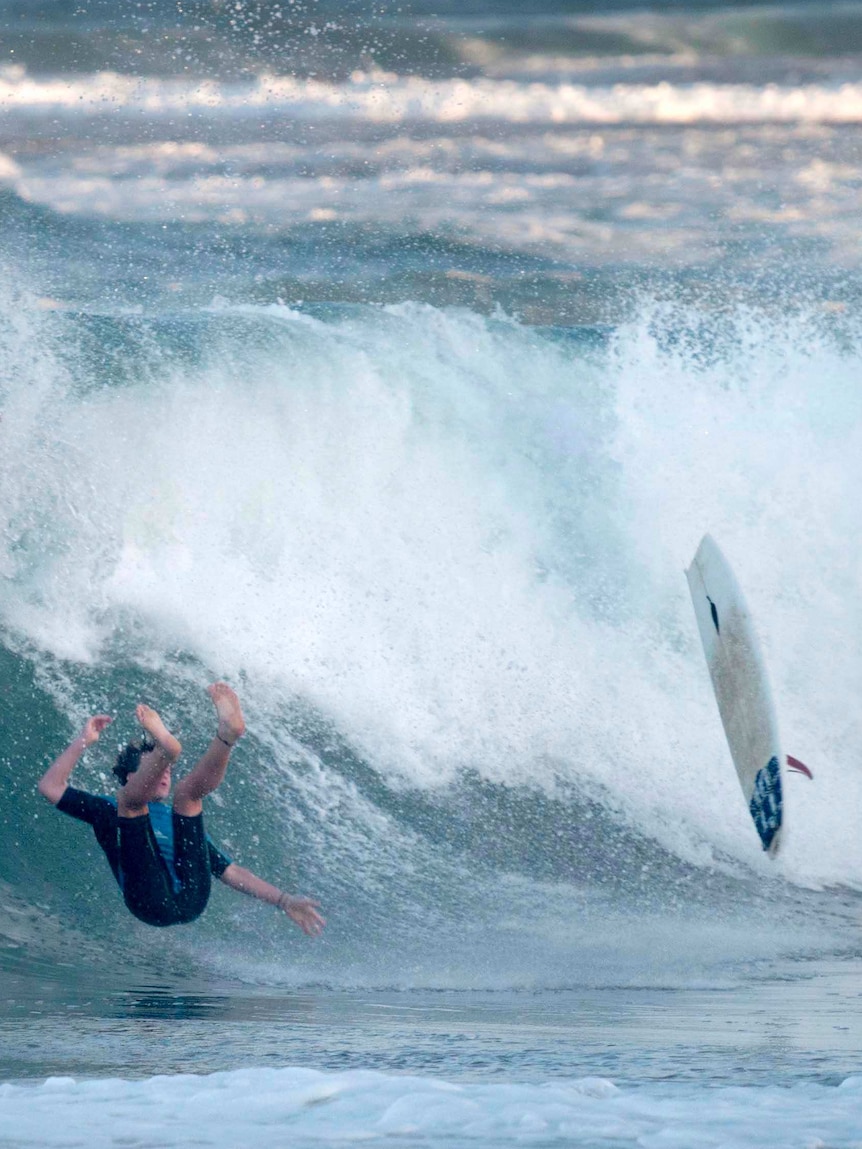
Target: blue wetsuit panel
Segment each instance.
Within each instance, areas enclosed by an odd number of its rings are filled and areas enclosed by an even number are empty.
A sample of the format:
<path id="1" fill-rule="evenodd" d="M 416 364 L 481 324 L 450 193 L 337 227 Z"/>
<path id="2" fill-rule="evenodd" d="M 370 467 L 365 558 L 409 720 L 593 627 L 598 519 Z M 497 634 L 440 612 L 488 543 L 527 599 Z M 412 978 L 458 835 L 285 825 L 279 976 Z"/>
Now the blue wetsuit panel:
<path id="1" fill-rule="evenodd" d="M 150 822 L 162 857 L 169 871 L 175 894 L 181 890 L 182 884 L 177 875 L 174 863 L 175 855 L 173 810 L 166 803 L 153 802 L 148 805 Z M 209 853 L 210 872 L 220 877 L 231 861 L 215 847 L 208 835 L 205 835 Z M 116 808 L 116 799 L 107 796 L 108 801 Z"/>
<path id="2" fill-rule="evenodd" d="M 58 810 L 91 825 L 97 840 L 104 852 L 119 886 L 123 889 L 123 878 L 120 862 L 119 831 L 116 799 L 108 796 L 99 796 L 68 786 L 56 807 Z M 181 885 L 174 864 L 174 827 L 171 807 L 163 803 L 150 803 L 149 808 L 149 818 L 159 850 L 167 868 L 175 893 L 179 892 Z M 231 863 L 231 859 L 219 851 L 207 834 L 206 839 L 211 873 L 220 878 Z"/>

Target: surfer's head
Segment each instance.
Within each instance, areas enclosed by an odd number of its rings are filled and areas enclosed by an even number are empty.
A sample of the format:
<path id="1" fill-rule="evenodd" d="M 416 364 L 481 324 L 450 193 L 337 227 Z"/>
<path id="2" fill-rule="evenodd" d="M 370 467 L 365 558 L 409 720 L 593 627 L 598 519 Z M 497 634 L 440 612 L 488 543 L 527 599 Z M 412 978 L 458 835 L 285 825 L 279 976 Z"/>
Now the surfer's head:
<path id="1" fill-rule="evenodd" d="M 139 767 L 142 755 L 155 750 L 155 742 L 146 735 L 129 743 L 119 752 L 112 772 L 118 779 L 121 786 L 125 785 L 129 775 L 137 771 Z"/>

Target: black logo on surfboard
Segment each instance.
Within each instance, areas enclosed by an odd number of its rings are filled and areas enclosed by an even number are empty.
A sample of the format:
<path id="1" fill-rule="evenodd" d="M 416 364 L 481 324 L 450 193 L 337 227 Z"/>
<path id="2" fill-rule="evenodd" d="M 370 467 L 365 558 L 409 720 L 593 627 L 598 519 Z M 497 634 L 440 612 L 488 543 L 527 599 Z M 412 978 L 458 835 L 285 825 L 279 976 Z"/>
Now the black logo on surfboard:
<path id="1" fill-rule="evenodd" d="M 720 635 L 720 629 L 718 613 L 716 606 L 712 599 L 707 594 L 707 598 L 710 605 L 711 616 L 715 627 L 716 633 Z"/>

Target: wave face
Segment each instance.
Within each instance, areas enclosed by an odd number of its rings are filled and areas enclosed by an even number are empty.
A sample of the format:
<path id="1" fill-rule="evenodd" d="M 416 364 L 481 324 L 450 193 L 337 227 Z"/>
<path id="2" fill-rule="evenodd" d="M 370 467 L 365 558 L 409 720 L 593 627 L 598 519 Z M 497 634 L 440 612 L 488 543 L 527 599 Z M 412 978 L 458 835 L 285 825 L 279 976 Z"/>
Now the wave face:
<path id="1" fill-rule="evenodd" d="M 45 312 L 7 289 L 0 336 L 0 559 L 4 697 L 0 757 L 8 801 L 0 826 L 8 946 L 34 954 L 55 952 L 74 932 L 96 949 L 107 937 L 143 962 L 161 952 L 255 981 L 423 986 L 618 984 L 700 976 L 724 962 L 837 941 L 841 923 L 824 926 L 812 887 L 862 882 L 862 844 L 834 810 L 859 808 L 862 785 L 850 767 L 860 745 L 857 592 L 862 572 L 852 492 L 861 480 L 857 332 L 841 315 L 668 310 L 652 304 L 616 331 L 529 329 L 509 319 L 415 305 L 307 310 L 248 306 L 148 316 Z M 223 675 L 240 690 L 251 731 L 209 813 L 210 832 L 241 862 L 277 882 L 319 893 L 332 920 L 325 946 L 283 952 L 283 927 L 258 907 L 222 892 L 195 931 L 153 935 L 127 918 L 88 831 L 52 813 L 32 791 L 39 773 L 90 711 L 117 714 L 116 733 L 78 771 L 81 784 L 103 791 L 114 743 L 133 733 L 132 707 L 142 697 L 162 710 L 192 756 L 212 730 L 204 684 Z M 793 778 L 788 847 L 777 869 L 760 857 L 721 735 L 682 572 L 706 528 L 721 542 L 748 594 L 772 673 L 787 748 L 815 767 L 815 790 Z"/>

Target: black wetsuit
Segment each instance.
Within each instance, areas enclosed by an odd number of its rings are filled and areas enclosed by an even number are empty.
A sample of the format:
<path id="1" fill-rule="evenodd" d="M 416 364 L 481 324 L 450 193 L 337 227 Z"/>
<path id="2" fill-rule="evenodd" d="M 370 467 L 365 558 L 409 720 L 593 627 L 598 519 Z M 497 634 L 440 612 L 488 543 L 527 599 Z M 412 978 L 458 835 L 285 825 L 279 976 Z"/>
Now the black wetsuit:
<path id="1" fill-rule="evenodd" d="M 115 800 L 91 794 L 69 786 L 57 804 L 57 809 L 92 826 L 97 840 L 104 852 L 122 892 L 126 906 L 141 921 L 154 926 L 168 926 L 192 921 L 202 913 L 209 899 L 212 873 L 220 878 L 232 861 L 218 850 L 205 833 L 202 814 L 192 817 L 180 815 L 162 803 L 149 803 L 150 814 L 133 818 L 119 817 Z"/>

